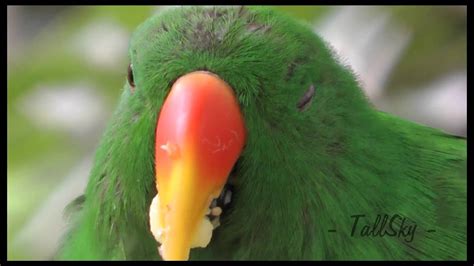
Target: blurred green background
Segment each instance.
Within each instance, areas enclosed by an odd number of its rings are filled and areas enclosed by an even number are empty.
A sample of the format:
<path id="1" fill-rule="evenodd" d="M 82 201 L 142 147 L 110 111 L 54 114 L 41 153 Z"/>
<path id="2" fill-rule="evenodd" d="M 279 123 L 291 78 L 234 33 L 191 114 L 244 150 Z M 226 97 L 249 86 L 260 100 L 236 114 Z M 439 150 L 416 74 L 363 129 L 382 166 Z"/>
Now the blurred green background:
<path id="1" fill-rule="evenodd" d="M 120 95 L 128 64 L 127 57 L 128 38 L 133 30 L 149 16 L 169 7 L 147 6 L 8 6 L 8 108 L 8 138 L 7 237 L 8 259 L 50 259 L 65 227 L 61 215 L 62 210 L 69 201 L 83 191 L 95 147 Z M 352 66 L 358 75 L 369 97 L 377 108 L 458 135 L 466 135 L 466 13 L 466 6 L 420 7 L 388 7 L 274 6 L 278 9 L 306 22 L 333 45 L 342 61 Z"/>

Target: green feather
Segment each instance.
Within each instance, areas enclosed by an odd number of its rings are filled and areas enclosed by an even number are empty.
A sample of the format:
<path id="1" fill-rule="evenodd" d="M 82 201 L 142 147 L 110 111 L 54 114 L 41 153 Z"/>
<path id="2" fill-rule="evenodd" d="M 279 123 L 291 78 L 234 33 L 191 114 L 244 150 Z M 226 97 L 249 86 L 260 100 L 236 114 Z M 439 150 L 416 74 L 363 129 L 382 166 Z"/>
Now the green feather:
<path id="1" fill-rule="evenodd" d="M 150 18 L 139 27 L 132 36 L 129 53 L 136 86 L 133 94 L 129 85 L 125 84 L 121 100 L 98 148 L 82 208 L 67 237 L 57 259 L 108 259 L 159 260 L 157 244 L 149 230 L 148 211 L 152 198 L 156 193 L 154 167 L 154 132 L 160 108 L 173 82 L 182 75 L 197 70 L 207 70 L 217 74 L 234 88 L 242 109 L 248 133 L 246 145 L 235 171 L 236 181 L 232 207 L 225 212 L 208 248 L 191 249 L 191 259 L 274 259 L 349 260 L 466 259 L 466 140 L 376 111 L 364 95 L 353 72 L 336 59 L 330 47 L 307 26 L 272 10 L 258 7 L 242 8 L 219 7 L 215 8 L 188 7 L 172 9 Z M 351 236 L 353 220 L 350 215 L 364 214 L 371 218 L 384 213 L 401 215 L 417 223 L 418 229 L 411 243 L 396 237 L 371 237 Z M 298 101 L 312 84 L 316 90 L 311 105 L 302 112 L 297 107 Z"/>

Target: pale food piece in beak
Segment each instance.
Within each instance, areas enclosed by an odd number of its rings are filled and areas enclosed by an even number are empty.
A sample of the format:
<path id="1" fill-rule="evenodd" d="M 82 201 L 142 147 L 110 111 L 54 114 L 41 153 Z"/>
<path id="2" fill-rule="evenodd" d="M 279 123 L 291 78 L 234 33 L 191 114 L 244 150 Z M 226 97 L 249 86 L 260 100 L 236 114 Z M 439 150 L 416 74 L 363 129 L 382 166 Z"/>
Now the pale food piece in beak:
<path id="1" fill-rule="evenodd" d="M 158 217 L 161 217 L 160 214 L 159 202 L 160 204 L 159 193 L 153 199 L 150 208 L 149 216 L 150 218 L 150 229 L 157 242 L 162 243 L 162 236 L 165 231 L 169 230 L 169 228 L 163 228 L 159 221 Z M 203 216 L 203 218 L 200 224 L 191 244 L 191 248 L 201 247 L 204 248 L 209 244 L 212 237 L 212 234 L 214 227 L 207 216 Z"/>

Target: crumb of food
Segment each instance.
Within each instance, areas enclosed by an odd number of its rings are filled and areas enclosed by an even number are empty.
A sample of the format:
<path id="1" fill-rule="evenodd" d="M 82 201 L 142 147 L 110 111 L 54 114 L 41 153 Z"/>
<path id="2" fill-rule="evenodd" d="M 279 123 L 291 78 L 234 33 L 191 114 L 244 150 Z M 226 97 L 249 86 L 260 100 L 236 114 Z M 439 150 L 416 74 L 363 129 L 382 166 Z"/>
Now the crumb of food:
<path id="1" fill-rule="evenodd" d="M 169 141 L 165 144 L 160 146 L 161 149 L 167 152 L 168 156 L 170 156 L 170 158 L 175 159 L 179 157 L 179 149 L 177 145 L 172 143 Z"/>
<path id="2" fill-rule="evenodd" d="M 216 229 L 219 225 L 220 227 L 220 220 L 217 216 L 217 218 L 213 219 L 211 223 L 212 223 L 213 228 Z"/>
<path id="3" fill-rule="evenodd" d="M 150 220 L 150 229 L 152 233 L 156 240 L 160 243 L 162 243 L 162 239 L 163 233 L 169 230 L 169 228 L 163 228 L 160 224 L 159 219 L 160 207 L 159 209 L 160 201 L 157 193 L 157 195 L 153 198 L 150 208 L 149 216 Z"/>
<path id="4" fill-rule="evenodd" d="M 232 195 L 232 191 L 228 190 L 225 195 L 224 202 L 225 205 L 229 204 L 231 201 Z"/>
<path id="5" fill-rule="evenodd" d="M 220 215 L 222 212 L 222 208 L 218 207 L 214 207 L 213 209 L 212 207 L 211 214 L 214 216 L 220 216 Z"/>
<path id="6" fill-rule="evenodd" d="M 168 230 L 169 232 L 169 227 L 163 228 L 159 221 L 160 213 L 160 201 L 158 193 L 153 199 L 151 204 L 149 213 L 150 223 L 150 229 L 156 241 L 162 244 L 163 242 L 163 236 Z M 210 218 L 204 215 L 202 220 L 191 243 L 191 248 L 200 247 L 205 247 L 209 244 L 212 237 L 212 230 L 216 227 L 215 222 L 215 218 L 211 224 Z M 207 210 L 206 215 L 210 214 L 214 211 L 214 213 L 222 213 L 222 209 L 218 207 Z M 162 251 L 162 247 L 160 246 L 158 249 L 161 257 Z M 219 210 L 213 210 L 218 208 Z"/>
<path id="7" fill-rule="evenodd" d="M 191 244 L 191 248 L 198 247 L 206 247 L 209 243 L 212 237 L 212 232 L 214 228 L 208 217 L 204 216 L 202 221 L 197 231 Z"/>
<path id="8" fill-rule="evenodd" d="M 163 256 L 163 250 L 162 246 L 159 246 L 158 249 L 159 254 L 162 258 Z"/>

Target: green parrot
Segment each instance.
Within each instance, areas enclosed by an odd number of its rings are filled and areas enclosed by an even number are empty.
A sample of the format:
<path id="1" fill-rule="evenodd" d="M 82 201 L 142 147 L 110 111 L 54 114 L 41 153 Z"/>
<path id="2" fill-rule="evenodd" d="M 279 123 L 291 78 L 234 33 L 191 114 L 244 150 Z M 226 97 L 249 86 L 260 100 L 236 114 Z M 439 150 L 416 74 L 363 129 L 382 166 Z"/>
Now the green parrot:
<path id="1" fill-rule="evenodd" d="M 86 192 L 67 207 L 70 227 L 55 258 L 62 260 L 394 260 L 466 260 L 466 139 L 450 135 L 376 110 L 365 96 L 355 74 L 338 61 L 330 47 L 306 25 L 274 10 L 262 7 L 185 7 L 169 9 L 150 18 L 137 28 L 132 36 L 129 48 L 130 64 L 121 99 L 98 148 Z"/>

